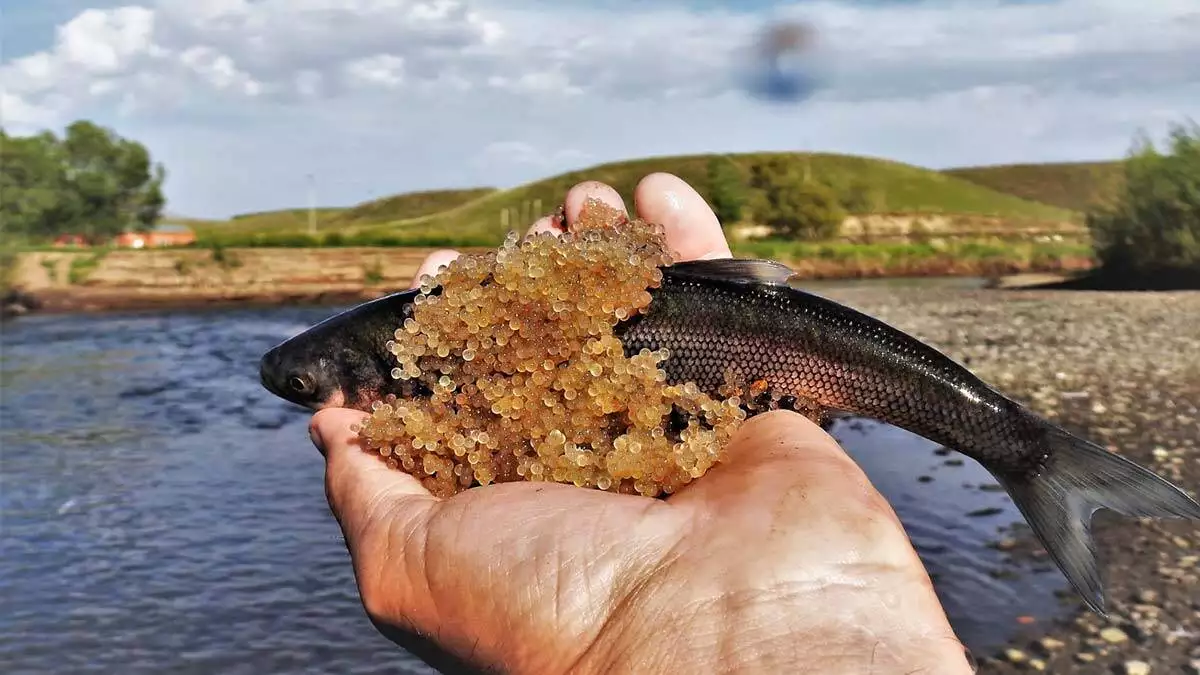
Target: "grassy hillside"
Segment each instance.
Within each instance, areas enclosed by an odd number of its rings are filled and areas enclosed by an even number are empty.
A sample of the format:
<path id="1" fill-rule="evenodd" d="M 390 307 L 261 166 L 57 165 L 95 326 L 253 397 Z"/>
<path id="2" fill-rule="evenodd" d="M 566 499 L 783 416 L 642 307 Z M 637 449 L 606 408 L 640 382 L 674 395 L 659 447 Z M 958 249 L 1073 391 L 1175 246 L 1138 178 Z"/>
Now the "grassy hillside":
<path id="1" fill-rule="evenodd" d="M 990 189 L 1022 198 L 1081 212 L 1102 203 L 1121 190 L 1123 183 L 1122 163 L 1116 161 L 1100 162 L 1002 165 L 951 169 L 942 173 L 964 179 Z"/>
<path id="2" fill-rule="evenodd" d="M 854 181 L 864 182 L 882 194 L 882 210 L 891 212 L 956 213 L 990 215 L 1013 219 L 1060 222 L 1077 218 L 1071 211 L 1029 201 L 992 190 L 960 178 L 892 161 L 843 155 L 795 153 L 758 153 L 727 156 L 730 160 L 744 167 L 771 157 L 783 157 L 807 166 L 813 176 L 837 185 L 847 185 Z M 541 200 L 541 212 L 549 212 L 571 186 L 583 180 L 592 179 L 611 184 L 631 206 L 633 189 L 641 178 L 650 172 L 665 171 L 681 176 L 708 199 L 709 188 L 707 166 L 712 154 L 653 158 L 606 164 L 560 175 L 508 190 L 496 192 L 447 211 L 405 221 L 393 221 L 364 229 L 375 234 L 387 233 L 422 243 L 459 240 L 483 243 L 499 241 L 506 229 L 501 220 L 502 210 L 509 209 L 519 212 L 525 203 Z"/>
<path id="3" fill-rule="evenodd" d="M 406 193 L 364 203 L 342 212 L 329 221 L 330 226 L 350 226 L 416 218 L 445 211 L 462 205 L 496 192 L 496 188 L 470 188 L 457 190 L 440 190 Z"/>
<path id="4" fill-rule="evenodd" d="M 494 188 L 472 188 L 466 189 L 425 191 L 399 194 L 367 202 L 348 208 L 316 208 L 318 232 L 339 231 L 345 229 L 395 220 L 413 219 L 446 210 L 495 192 Z M 309 213 L 307 209 L 285 209 L 237 215 L 226 221 L 212 221 L 192 220 L 187 222 L 202 236 L 256 233 L 268 234 L 307 233 Z"/>

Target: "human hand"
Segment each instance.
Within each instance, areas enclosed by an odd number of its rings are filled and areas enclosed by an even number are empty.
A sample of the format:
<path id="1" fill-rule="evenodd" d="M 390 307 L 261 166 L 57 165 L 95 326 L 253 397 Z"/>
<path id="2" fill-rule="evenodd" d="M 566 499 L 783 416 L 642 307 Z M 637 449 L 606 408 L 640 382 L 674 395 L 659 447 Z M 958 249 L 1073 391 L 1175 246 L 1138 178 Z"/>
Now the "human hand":
<path id="1" fill-rule="evenodd" d="M 327 459 L 326 494 L 347 542 L 364 608 L 379 628 L 423 636 L 469 663 L 512 673 L 729 671 L 971 673 L 964 649 L 951 629 L 926 573 L 893 510 L 833 438 L 799 414 L 776 410 L 747 420 L 729 444 L 726 461 L 664 501 L 551 483 L 506 483 L 468 490 L 448 499 L 434 498 L 414 479 L 361 450 L 351 427 L 367 414 L 345 409 L 325 409 L 314 415 L 310 434 Z M 652 173 L 634 192 L 638 216 L 666 227 L 669 246 L 684 260 L 731 256 L 716 216 L 693 189 L 674 176 Z M 576 186 L 566 195 L 567 218 L 572 222 L 589 196 L 625 211 L 621 198 L 610 187 L 590 182 Z M 434 253 L 417 274 L 433 273 L 455 254 Z M 530 231 L 554 229 L 549 219 L 541 219 Z"/>

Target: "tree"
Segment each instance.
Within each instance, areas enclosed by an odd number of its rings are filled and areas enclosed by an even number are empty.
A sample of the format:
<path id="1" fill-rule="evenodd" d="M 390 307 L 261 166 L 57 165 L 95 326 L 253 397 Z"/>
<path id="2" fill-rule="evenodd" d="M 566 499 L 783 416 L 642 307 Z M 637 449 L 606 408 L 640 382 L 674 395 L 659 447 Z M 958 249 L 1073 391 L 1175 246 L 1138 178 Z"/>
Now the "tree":
<path id="1" fill-rule="evenodd" d="M 66 182 L 64 168 L 57 156 L 58 140 L 49 132 L 30 137 L 10 137 L 0 129 L 0 226 L 5 236 L 23 239 L 43 237 L 50 232 L 50 227 L 71 213 L 72 205 L 65 193 Z"/>
<path id="2" fill-rule="evenodd" d="M 27 238 L 47 238 L 67 232 L 80 232 L 96 238 L 105 238 L 130 228 L 150 225 L 158 220 L 165 204 L 162 188 L 166 173 L 161 164 L 153 164 L 145 146 L 88 121 L 77 121 L 68 126 L 62 140 L 49 132 L 29 137 L 10 137 L 0 129 L 0 211 L 5 235 Z"/>
<path id="3" fill-rule="evenodd" d="M 841 191 L 843 196 L 841 202 L 844 209 L 848 212 L 854 214 L 865 214 L 874 213 L 882 209 L 885 198 L 884 193 L 879 189 L 862 180 L 855 179 L 851 181 L 845 189 Z"/>
<path id="4" fill-rule="evenodd" d="M 744 209 L 748 201 L 747 190 L 744 177 L 738 167 L 729 159 L 723 156 L 714 156 L 708 161 L 707 172 L 711 204 L 718 219 L 724 226 L 741 221 Z"/>
<path id="5" fill-rule="evenodd" d="M 1170 273 L 1200 274 L 1200 129 L 1194 124 L 1173 126 L 1168 135 L 1167 152 L 1160 152 L 1148 138 L 1140 137 L 1124 163 L 1125 186 L 1113 204 L 1095 208 L 1087 214 L 1087 221 L 1101 265 L 1108 273 L 1143 275 Z"/>
<path id="6" fill-rule="evenodd" d="M 781 159 L 772 159 L 755 165 L 752 170 L 751 185 L 756 190 L 752 204 L 756 219 L 771 228 L 777 236 L 806 240 L 825 239 L 836 235 L 846 215 L 836 192 L 829 185 L 812 179 L 793 164 Z"/>

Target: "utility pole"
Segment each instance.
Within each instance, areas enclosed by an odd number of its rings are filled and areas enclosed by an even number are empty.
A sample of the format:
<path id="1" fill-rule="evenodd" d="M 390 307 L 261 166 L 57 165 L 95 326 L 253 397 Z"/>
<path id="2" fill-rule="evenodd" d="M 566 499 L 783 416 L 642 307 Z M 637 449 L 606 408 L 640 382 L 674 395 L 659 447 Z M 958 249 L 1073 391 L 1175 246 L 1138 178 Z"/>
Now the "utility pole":
<path id="1" fill-rule="evenodd" d="M 315 192 L 315 178 L 313 173 L 307 174 L 308 188 L 308 230 L 310 236 L 316 236 Z"/>

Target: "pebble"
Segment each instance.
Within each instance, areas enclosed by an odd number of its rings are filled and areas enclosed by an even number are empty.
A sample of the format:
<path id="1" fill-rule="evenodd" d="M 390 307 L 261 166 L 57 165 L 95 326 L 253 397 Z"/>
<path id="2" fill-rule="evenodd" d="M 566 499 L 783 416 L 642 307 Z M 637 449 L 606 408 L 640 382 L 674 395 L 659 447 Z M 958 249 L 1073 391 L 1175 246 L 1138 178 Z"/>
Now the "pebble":
<path id="1" fill-rule="evenodd" d="M 1127 634 L 1119 628 L 1113 627 L 1109 627 L 1101 630 L 1099 634 L 1100 638 L 1104 641 L 1111 644 L 1117 644 L 1126 642 L 1128 638 Z"/>
<path id="2" fill-rule="evenodd" d="M 1051 637 L 1045 637 L 1038 641 L 1036 644 L 1038 651 L 1045 655 L 1049 655 L 1053 652 L 1062 648 L 1065 646 L 1064 642 Z"/>
<path id="3" fill-rule="evenodd" d="M 1143 590 L 1138 593 L 1137 598 L 1139 602 L 1146 604 L 1152 604 L 1156 602 L 1158 598 L 1158 594 L 1152 590 Z"/>
<path id="4" fill-rule="evenodd" d="M 1082 652 L 1075 654 L 1075 661 L 1082 663 L 1090 663 L 1096 660 L 1096 655 L 1089 653 L 1085 652 Z"/>
<path id="5" fill-rule="evenodd" d="M 1041 659 L 1034 658 L 1036 659 L 1031 659 L 1028 663 L 1028 667 L 1033 670 L 1038 671 L 1046 671 L 1046 663 Z"/>
<path id="6" fill-rule="evenodd" d="M 1151 672 L 1151 668 L 1149 664 L 1143 661 L 1130 660 L 1124 663 L 1124 673 L 1127 675 L 1149 675 Z"/>
<path id="7" fill-rule="evenodd" d="M 1200 659 L 1190 661 L 1188 664 L 1185 664 L 1183 669 L 1184 675 L 1200 675 Z"/>
<path id="8" fill-rule="evenodd" d="M 1003 659 L 1011 663 L 1023 663 L 1028 660 L 1028 656 L 1021 650 L 1013 648 L 1010 648 L 1003 651 Z"/>

